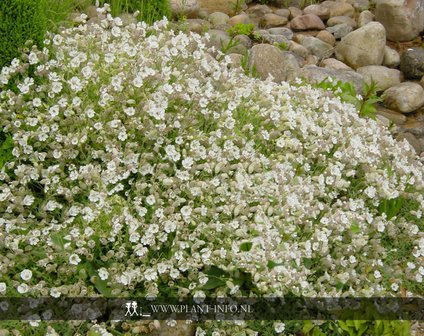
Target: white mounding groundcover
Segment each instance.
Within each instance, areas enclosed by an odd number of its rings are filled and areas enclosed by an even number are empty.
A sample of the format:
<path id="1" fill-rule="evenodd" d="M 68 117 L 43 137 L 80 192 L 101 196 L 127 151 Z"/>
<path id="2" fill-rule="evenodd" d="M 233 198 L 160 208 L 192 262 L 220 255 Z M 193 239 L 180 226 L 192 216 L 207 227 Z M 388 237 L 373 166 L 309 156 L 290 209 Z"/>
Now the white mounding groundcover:
<path id="1" fill-rule="evenodd" d="M 13 159 L 4 165 L 0 175 L 1 293 L 10 296 L 153 296 L 158 295 L 201 296 L 283 296 L 290 293 L 307 296 L 399 296 L 404 289 L 408 295 L 422 294 L 424 244 L 423 197 L 423 165 L 406 141 L 396 142 L 388 130 L 373 120 L 360 118 L 354 107 L 309 86 L 299 86 L 258 80 L 244 75 L 242 70 L 229 67 L 229 56 L 218 62 L 208 54 L 206 44 L 210 37 L 171 31 L 165 19 L 149 27 L 144 23 L 123 25 L 122 21 L 107 14 L 106 7 L 99 10 L 100 24 L 82 24 L 46 39 L 53 51 L 32 49 L 23 63 L 17 60 L 1 70 L 0 83 L 16 83 L 15 90 L 3 90 L 0 97 L 1 129 L 13 137 Z M 218 269 L 225 275 L 219 279 L 213 276 Z"/>

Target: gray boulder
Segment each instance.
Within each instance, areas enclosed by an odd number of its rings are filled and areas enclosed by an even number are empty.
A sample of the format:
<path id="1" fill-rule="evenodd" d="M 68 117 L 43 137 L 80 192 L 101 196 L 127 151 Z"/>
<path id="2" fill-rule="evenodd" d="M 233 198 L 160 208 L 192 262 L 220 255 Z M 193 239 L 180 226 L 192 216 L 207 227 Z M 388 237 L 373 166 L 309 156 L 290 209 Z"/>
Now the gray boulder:
<path id="1" fill-rule="evenodd" d="M 392 68 L 396 68 L 400 63 L 400 57 L 399 53 L 395 50 L 387 46 L 386 45 L 384 52 L 383 65 Z"/>
<path id="2" fill-rule="evenodd" d="M 356 69 L 363 66 L 370 65 L 381 65 L 384 57 L 384 50 L 386 43 L 385 29 L 383 25 L 377 22 L 371 22 L 366 25 L 346 35 L 335 48 L 335 54 L 337 59 L 347 64 L 353 68 Z"/>
<path id="3" fill-rule="evenodd" d="M 424 49 L 420 48 L 409 48 L 403 53 L 400 59 L 400 68 L 403 73 L 407 79 L 420 79 L 424 74 Z"/>
<path id="4" fill-rule="evenodd" d="M 334 48 L 332 46 L 325 42 L 317 38 L 309 36 L 302 38 L 301 44 L 305 47 L 305 48 L 309 50 L 309 52 L 321 59 L 330 57 L 333 53 Z"/>
<path id="5" fill-rule="evenodd" d="M 378 0 L 375 12 L 375 19 L 383 24 L 386 29 L 388 39 L 392 41 L 407 41 L 411 40 L 417 36 L 424 30 L 424 0 Z"/>
<path id="6" fill-rule="evenodd" d="M 414 111 L 418 109 L 424 105 L 424 90 L 419 84 L 411 82 L 403 82 L 386 90 L 384 93 L 384 105 L 390 108 L 404 113 L 408 113 Z"/>
<path id="7" fill-rule="evenodd" d="M 259 44 L 254 46 L 249 50 L 248 61 L 248 65 L 251 70 L 255 67 L 256 71 L 261 77 L 262 79 L 266 79 L 269 75 L 273 75 L 273 79 L 277 84 L 287 79 L 288 75 L 291 76 L 299 67 L 295 56 L 289 52 L 285 52 L 276 47 L 269 44 Z"/>
<path id="8" fill-rule="evenodd" d="M 362 94 L 362 86 L 363 76 L 359 74 L 354 71 L 344 70 L 337 70 L 335 69 L 318 67 L 313 65 L 307 65 L 295 72 L 293 76 L 287 79 L 291 80 L 297 77 L 300 78 L 305 78 L 308 83 L 318 83 L 324 80 L 325 78 L 330 77 L 334 78 L 336 81 L 349 82 L 353 82 L 353 84 L 358 93 Z"/>
<path id="9" fill-rule="evenodd" d="M 391 87 L 401 83 L 402 79 L 402 74 L 399 70 L 393 69 L 388 68 L 384 66 L 379 66 L 371 65 L 363 67 L 357 69 L 357 72 L 363 76 L 364 80 L 367 84 L 371 84 L 372 80 L 374 81 L 379 88 L 378 91 L 383 91 Z"/>
<path id="10" fill-rule="evenodd" d="M 336 39 L 340 39 L 347 35 L 348 34 L 353 31 L 353 28 L 350 26 L 344 23 L 340 24 L 338 24 L 334 26 L 326 28 L 326 30 L 332 34 Z"/>

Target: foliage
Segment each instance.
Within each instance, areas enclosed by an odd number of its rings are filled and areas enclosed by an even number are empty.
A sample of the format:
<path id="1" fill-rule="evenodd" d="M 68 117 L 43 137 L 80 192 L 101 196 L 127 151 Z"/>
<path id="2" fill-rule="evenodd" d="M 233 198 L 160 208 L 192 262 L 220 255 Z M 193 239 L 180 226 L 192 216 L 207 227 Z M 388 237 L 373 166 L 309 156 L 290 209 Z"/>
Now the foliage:
<path id="1" fill-rule="evenodd" d="M 47 19 L 45 14 L 42 10 L 41 2 L 38 0 L 12 0 L 8 1 L 0 1 L 0 8 L 0 68 L 10 63 L 13 58 L 19 58 L 26 41 L 31 40 L 36 44 L 40 46 L 42 45 L 47 27 Z"/>
<path id="2" fill-rule="evenodd" d="M 231 28 L 226 31 L 232 36 L 235 36 L 241 34 L 242 34 L 246 35 L 250 37 L 254 36 L 253 31 L 255 27 L 253 24 L 248 24 L 238 23 Z"/>
<path id="3" fill-rule="evenodd" d="M 163 17 L 169 18 L 171 13 L 170 5 L 168 0 L 105 0 L 100 0 L 100 5 L 102 6 L 106 3 L 110 4 L 111 9 L 111 13 L 114 17 L 119 15 L 123 13 L 134 13 L 139 10 L 138 20 L 143 21 L 151 25 L 156 21 L 163 19 Z"/>
<path id="4" fill-rule="evenodd" d="M 235 1 L 231 3 L 231 4 L 233 11 L 233 16 L 237 15 L 242 9 L 243 5 L 245 2 L 245 0 L 235 0 Z"/>
<path id="5" fill-rule="evenodd" d="M 283 51 L 287 50 L 288 46 L 288 43 L 287 43 L 281 42 L 283 43 L 275 44 L 279 49 Z"/>
<path id="6" fill-rule="evenodd" d="M 335 81 L 329 78 L 325 78 L 324 80 L 318 83 L 313 85 L 313 87 L 331 91 L 344 102 L 352 103 L 357 108 L 360 117 L 368 117 L 375 119 L 376 108 L 375 108 L 374 104 L 383 100 L 383 98 L 377 96 L 377 90 L 378 88 L 375 82 L 372 80 L 370 84 L 368 84 L 363 80 L 363 94 L 362 96 L 358 94 L 352 82 Z"/>

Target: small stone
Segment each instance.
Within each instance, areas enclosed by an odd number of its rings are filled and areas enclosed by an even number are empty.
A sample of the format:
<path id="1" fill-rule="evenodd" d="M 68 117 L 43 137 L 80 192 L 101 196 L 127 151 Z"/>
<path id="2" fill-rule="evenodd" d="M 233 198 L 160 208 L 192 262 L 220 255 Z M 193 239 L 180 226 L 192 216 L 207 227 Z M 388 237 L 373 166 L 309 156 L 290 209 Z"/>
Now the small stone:
<path id="1" fill-rule="evenodd" d="M 246 14 L 247 14 L 253 19 L 260 19 L 263 15 L 267 14 L 272 13 L 272 11 L 268 6 L 264 5 L 256 5 L 251 7 L 246 10 Z"/>
<path id="2" fill-rule="evenodd" d="M 283 43 L 288 45 L 289 44 L 289 40 L 283 35 L 267 34 L 265 34 L 261 36 L 262 42 L 268 43 L 273 45 L 276 44 L 281 44 Z"/>
<path id="3" fill-rule="evenodd" d="M 244 24 L 246 25 L 253 24 L 253 22 L 247 14 L 240 14 L 232 17 L 228 20 L 228 24 L 233 27 L 237 24 Z"/>
<path id="4" fill-rule="evenodd" d="M 231 60 L 231 64 L 228 66 L 231 68 L 240 68 L 242 63 L 243 56 L 241 54 L 231 53 L 227 56 L 230 56 Z"/>
<path id="5" fill-rule="evenodd" d="M 387 46 L 386 45 L 384 52 L 383 65 L 392 68 L 396 68 L 400 63 L 400 57 L 399 53 L 395 50 Z"/>
<path id="6" fill-rule="evenodd" d="M 198 33 L 199 34 L 211 28 L 211 24 L 208 21 L 200 19 L 187 19 L 186 24 L 187 22 L 187 29 L 192 32 Z"/>
<path id="7" fill-rule="evenodd" d="M 355 10 L 352 5 L 349 4 L 345 2 L 327 1 L 325 1 L 320 4 L 330 9 L 330 18 L 337 16 L 347 16 L 351 17 L 355 14 Z"/>
<path id="8" fill-rule="evenodd" d="M 402 125 L 406 122 L 407 118 L 404 114 L 398 112 L 387 108 L 379 104 L 375 106 L 376 108 L 376 113 L 385 117 L 392 121 L 398 125 Z"/>
<path id="9" fill-rule="evenodd" d="M 227 24 L 230 18 L 227 14 L 220 12 L 215 12 L 209 15 L 209 20 L 212 24 L 216 25 L 221 24 Z"/>
<path id="10" fill-rule="evenodd" d="M 300 44 L 293 41 L 290 41 L 289 48 L 288 50 L 291 51 L 304 59 L 308 56 L 309 52 L 305 47 Z"/>
<path id="11" fill-rule="evenodd" d="M 417 110 L 424 105 L 424 90 L 419 84 L 411 82 L 403 82 L 386 90 L 384 93 L 384 105 L 390 108 L 404 113 L 408 113 Z"/>
<path id="12" fill-rule="evenodd" d="M 346 23 L 342 23 L 331 27 L 326 28 L 327 31 L 331 33 L 334 37 L 336 39 L 340 39 L 342 38 L 351 32 L 354 29 L 350 26 L 345 24 Z"/>
<path id="13" fill-rule="evenodd" d="M 329 59 L 325 59 L 321 62 L 320 66 L 326 68 L 340 70 L 348 70 L 352 71 L 354 70 L 347 65 L 342 62 L 341 62 L 336 59 L 332 58 L 327 58 Z"/>
<path id="14" fill-rule="evenodd" d="M 407 141 L 415 151 L 418 155 L 419 154 L 422 152 L 421 145 L 420 141 L 412 134 L 407 132 L 408 133 L 402 133 L 397 136 L 396 139 L 399 141 L 407 140 Z"/>
<path id="15" fill-rule="evenodd" d="M 317 56 L 313 55 L 308 55 L 306 58 L 305 63 L 308 65 L 317 65 L 319 61 L 319 58 Z"/>
<path id="16" fill-rule="evenodd" d="M 9 331 L 4 329 L 0 329 L 0 336 L 8 336 L 9 335 Z"/>
<path id="17" fill-rule="evenodd" d="M 299 16 L 301 16 L 303 14 L 302 10 L 296 7 L 290 7 L 287 9 L 291 12 L 290 13 L 289 19 L 291 20 L 296 17 Z"/>
<path id="18" fill-rule="evenodd" d="M 268 32 L 273 35 L 282 35 L 286 37 L 287 39 L 291 40 L 293 37 L 293 33 L 289 28 L 283 27 L 273 27 L 275 28 L 271 28 L 267 29 Z"/>
<path id="19" fill-rule="evenodd" d="M 274 13 L 280 16 L 286 17 L 288 19 L 290 16 L 290 10 L 285 8 L 283 9 L 277 9 Z"/>
<path id="20" fill-rule="evenodd" d="M 288 19 L 286 17 L 280 16 L 276 14 L 270 13 L 264 15 L 263 16 L 260 20 L 260 26 L 266 28 L 276 27 L 283 26 L 288 23 Z"/>
<path id="21" fill-rule="evenodd" d="M 320 59 L 326 58 L 330 57 L 333 53 L 334 48 L 329 44 L 317 38 L 308 36 L 303 39 L 301 43 L 304 47 L 308 49 L 312 54 L 317 56 Z"/>
<path id="22" fill-rule="evenodd" d="M 420 81 L 420 85 L 424 88 L 424 76 L 423 76 Z"/>
<path id="23" fill-rule="evenodd" d="M 328 19 L 330 15 L 330 11 L 329 8 L 322 6 L 314 4 L 308 6 L 303 9 L 304 14 L 312 14 L 316 15 L 322 19 L 323 20 L 324 20 Z"/>
<path id="24" fill-rule="evenodd" d="M 317 38 L 327 43 L 332 46 L 334 46 L 336 41 L 335 37 L 330 32 L 326 30 L 322 30 L 316 35 L 316 39 Z"/>
<path id="25" fill-rule="evenodd" d="M 249 49 L 252 45 L 252 41 L 251 40 L 248 36 L 243 34 L 239 34 L 234 37 L 234 40 L 237 41 L 245 47 Z"/>
<path id="26" fill-rule="evenodd" d="M 296 30 L 306 30 L 317 29 L 322 30 L 320 29 L 325 29 L 325 26 L 321 19 L 317 16 L 313 14 L 305 14 L 307 15 L 303 15 L 295 17 L 290 23 L 290 28 Z"/>
<path id="27" fill-rule="evenodd" d="M 368 10 L 364 10 L 366 11 L 361 12 L 358 18 L 358 26 L 361 27 L 369 23 L 370 22 L 372 22 L 374 18 L 374 14 Z"/>
<path id="28" fill-rule="evenodd" d="M 356 21 L 353 19 L 349 17 L 345 16 L 338 16 L 330 18 L 327 22 L 327 26 L 331 27 L 339 24 L 345 24 L 352 27 L 354 29 L 356 29 L 357 25 Z"/>
<path id="29" fill-rule="evenodd" d="M 410 120 L 405 123 L 400 127 L 400 131 L 407 132 L 419 137 L 424 137 L 424 121 L 414 120 Z"/>
<path id="30" fill-rule="evenodd" d="M 357 72 L 364 76 L 364 80 L 369 86 L 373 79 L 378 88 L 378 93 L 398 84 L 400 84 L 403 78 L 402 74 L 399 70 L 395 69 L 391 69 L 384 66 L 369 65 L 371 66 L 366 66 L 358 68 Z"/>
<path id="31" fill-rule="evenodd" d="M 400 69 L 404 74 L 407 79 L 420 79 L 424 74 L 424 48 L 409 48 L 401 54 L 400 63 Z"/>

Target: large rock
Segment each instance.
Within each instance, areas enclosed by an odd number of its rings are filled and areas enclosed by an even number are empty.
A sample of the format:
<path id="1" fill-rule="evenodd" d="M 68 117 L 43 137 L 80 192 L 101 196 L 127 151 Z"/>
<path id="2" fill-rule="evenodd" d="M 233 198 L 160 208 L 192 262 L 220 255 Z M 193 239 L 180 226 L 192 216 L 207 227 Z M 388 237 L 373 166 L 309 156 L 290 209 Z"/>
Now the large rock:
<path id="1" fill-rule="evenodd" d="M 248 61 L 248 65 L 251 70 L 254 66 L 257 73 L 262 77 L 260 78 L 265 79 L 271 74 L 273 77 L 275 82 L 279 83 L 286 80 L 288 75 L 291 76 L 299 67 L 299 66 L 294 55 L 289 52 L 285 52 L 276 47 L 269 44 L 259 44 L 254 46 L 249 50 Z"/>
<path id="2" fill-rule="evenodd" d="M 325 29 L 325 26 L 323 22 L 317 15 L 313 14 L 305 14 L 307 15 L 303 15 L 295 17 L 290 23 L 290 28 L 296 30 L 306 30 L 317 29 L 322 30 L 320 29 Z"/>
<path id="3" fill-rule="evenodd" d="M 411 79 L 420 79 L 424 74 L 424 49 L 420 48 L 408 48 L 402 55 L 400 59 L 400 69 L 404 74 L 406 78 Z"/>
<path id="4" fill-rule="evenodd" d="M 176 17 L 180 15 L 183 15 L 189 18 L 196 18 L 198 14 L 200 9 L 200 4 L 199 6 L 198 0 L 170 0 L 169 4 L 171 9 L 171 13 L 173 17 Z"/>
<path id="5" fill-rule="evenodd" d="M 211 23 L 208 21 L 200 19 L 187 19 L 186 24 L 187 22 L 187 29 L 192 32 L 194 32 L 200 34 L 205 31 L 209 30 L 211 27 Z"/>
<path id="6" fill-rule="evenodd" d="M 395 50 L 387 46 L 385 48 L 384 54 L 383 65 L 392 68 L 396 68 L 400 63 L 400 57 L 399 53 Z"/>
<path id="7" fill-rule="evenodd" d="M 320 19 L 324 20 L 328 19 L 330 15 L 330 11 L 329 8 L 320 5 L 314 4 L 313 4 L 304 8 L 303 12 L 305 13 L 303 14 L 312 14 L 316 15 L 321 18 Z"/>
<path id="8" fill-rule="evenodd" d="M 289 51 L 291 51 L 304 59 L 306 59 L 309 53 L 308 49 L 307 49 L 303 46 L 293 41 L 290 41 L 289 46 Z"/>
<path id="9" fill-rule="evenodd" d="M 376 107 L 376 113 L 385 117 L 391 121 L 393 121 L 396 125 L 400 125 L 404 124 L 407 120 L 407 117 L 403 114 L 393 110 L 385 108 L 383 105 L 378 104 L 374 107 Z"/>
<path id="10" fill-rule="evenodd" d="M 377 22 L 371 22 L 366 25 L 346 35 L 336 47 L 335 52 L 336 58 L 341 61 L 356 69 L 363 66 L 372 65 L 381 65 L 384 57 L 384 50 L 386 42 L 386 38 L 384 26 Z"/>
<path id="11" fill-rule="evenodd" d="M 330 27 L 326 28 L 326 30 L 332 34 L 336 39 L 340 39 L 342 38 L 351 32 L 352 32 L 353 28 L 350 26 L 344 23 L 343 23 Z"/>
<path id="12" fill-rule="evenodd" d="M 218 12 L 222 12 L 227 14 L 229 15 L 233 15 L 234 13 L 234 1 L 232 0 L 198 0 L 200 7 L 204 9 L 210 13 Z M 248 8 L 246 4 L 245 3 L 242 7 L 243 10 Z M 180 1 L 184 1 L 186 0 L 182 0 Z"/>
<path id="13" fill-rule="evenodd" d="M 379 66 L 371 65 L 372 66 L 367 66 L 357 69 L 357 72 L 364 76 L 364 80 L 367 84 L 371 84 L 372 79 L 378 87 L 378 91 L 383 91 L 391 87 L 401 83 L 402 79 L 402 74 L 399 70 L 395 69 L 391 69 L 383 66 Z"/>
<path id="14" fill-rule="evenodd" d="M 330 77 L 334 78 L 336 81 L 349 82 L 353 82 L 354 86 L 358 93 L 362 94 L 362 86 L 363 76 L 353 71 L 337 70 L 335 69 L 318 67 L 313 65 L 306 65 L 295 73 L 293 78 L 288 78 L 288 80 L 292 80 L 296 77 L 301 78 L 305 78 L 308 83 L 318 83 L 324 80 L 325 78 Z"/>
<path id="15" fill-rule="evenodd" d="M 388 39 L 392 41 L 408 41 L 418 36 L 420 32 L 424 30 L 424 0 L 378 0 L 375 12 L 375 19 L 383 24 L 386 29 Z"/>
<path id="16" fill-rule="evenodd" d="M 384 93 L 384 105 L 390 108 L 401 112 L 406 113 L 414 111 L 418 109 L 424 105 L 424 90 L 419 84 L 411 82 L 403 82 L 386 90 Z"/>
<path id="17" fill-rule="evenodd" d="M 303 38 L 301 42 L 302 45 L 307 49 L 314 55 L 315 55 L 320 59 L 326 58 L 330 57 L 333 53 L 334 48 L 332 46 L 325 42 L 317 38 L 308 36 L 304 38 Z"/>

